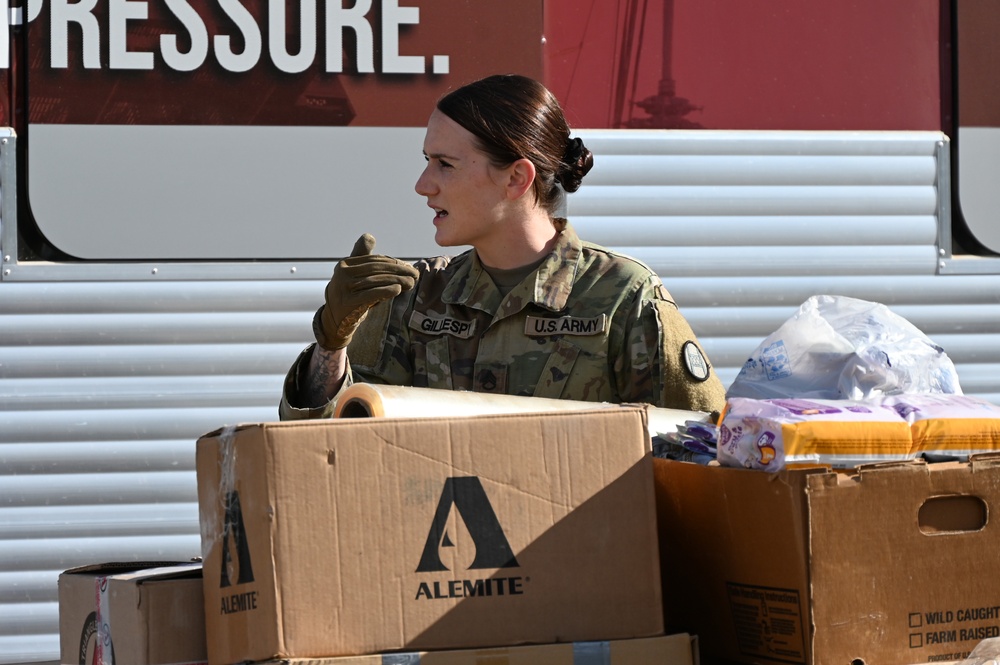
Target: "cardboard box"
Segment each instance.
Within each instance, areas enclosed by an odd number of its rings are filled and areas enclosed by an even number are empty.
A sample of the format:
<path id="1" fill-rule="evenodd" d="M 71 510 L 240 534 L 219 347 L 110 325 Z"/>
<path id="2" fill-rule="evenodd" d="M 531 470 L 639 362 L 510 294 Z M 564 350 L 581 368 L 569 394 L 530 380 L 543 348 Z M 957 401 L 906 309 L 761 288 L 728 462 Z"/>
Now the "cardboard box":
<path id="1" fill-rule="evenodd" d="M 1000 577 L 992 573 L 1000 546 L 1000 522 L 986 518 L 1000 508 L 1000 454 L 987 454 L 963 463 L 928 464 L 918 461 L 873 465 L 842 473 L 823 468 L 789 470 L 773 473 L 655 460 L 667 629 L 699 634 L 703 657 L 746 663 L 874 664 L 885 665 L 960 660 L 983 639 L 1000 635 Z"/>
<path id="2" fill-rule="evenodd" d="M 432 650 L 648 637 L 663 634 L 652 465 L 645 410 L 637 406 L 577 412 L 497 415 L 447 419 L 357 419 L 255 424 L 221 430 L 202 437 L 197 444 L 197 471 L 205 576 L 205 596 L 210 662 L 214 665 L 251 660 L 358 655 L 400 650 Z"/>
<path id="3" fill-rule="evenodd" d="M 207 660 L 201 568 L 201 563 L 173 563 L 131 562 L 92 565 L 66 570 L 58 578 L 61 663 L 126 663 L 131 665 L 204 664 Z"/>
<path id="4" fill-rule="evenodd" d="M 597 642 L 584 642 L 530 646 L 489 648 L 485 649 L 411 652 L 319 659 L 270 661 L 262 665 L 697 665 L 697 638 L 684 634 L 648 638 Z"/>

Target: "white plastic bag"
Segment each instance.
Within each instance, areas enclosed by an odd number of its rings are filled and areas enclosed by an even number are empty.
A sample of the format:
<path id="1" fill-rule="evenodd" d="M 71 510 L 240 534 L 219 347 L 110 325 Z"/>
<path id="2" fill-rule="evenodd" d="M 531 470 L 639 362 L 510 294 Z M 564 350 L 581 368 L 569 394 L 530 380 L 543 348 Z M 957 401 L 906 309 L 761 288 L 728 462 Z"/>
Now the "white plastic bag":
<path id="1" fill-rule="evenodd" d="M 908 393 L 939 393 L 962 394 L 955 367 L 944 351 L 913 325 L 881 304 L 842 296 L 818 295 L 808 299 L 791 318 L 762 342 L 746 362 L 727 392 L 727 397 L 747 397 L 759 399 L 796 398 L 859 400 L 874 396 Z"/>

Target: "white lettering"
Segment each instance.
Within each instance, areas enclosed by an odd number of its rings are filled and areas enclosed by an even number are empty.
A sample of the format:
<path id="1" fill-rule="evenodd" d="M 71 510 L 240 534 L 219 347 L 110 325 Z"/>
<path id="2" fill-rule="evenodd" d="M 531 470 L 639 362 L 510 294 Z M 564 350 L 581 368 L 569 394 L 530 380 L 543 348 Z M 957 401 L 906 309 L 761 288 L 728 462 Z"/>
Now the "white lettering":
<path id="1" fill-rule="evenodd" d="M 203 65 L 207 57 L 209 41 L 206 26 L 197 11 L 192 8 L 187 0 L 165 0 L 167 7 L 182 23 L 190 36 L 191 48 L 187 54 L 179 52 L 177 36 L 170 34 L 160 35 L 160 46 L 164 62 L 171 68 L 178 71 L 192 71 Z"/>
<path id="2" fill-rule="evenodd" d="M 84 0 L 71 4 L 66 0 L 50 0 L 51 14 L 51 32 L 50 39 L 52 68 L 68 68 L 68 26 L 70 22 L 78 24 L 83 32 L 83 64 L 86 69 L 100 69 L 100 29 L 97 19 L 92 13 L 98 0 Z"/>
<path id="3" fill-rule="evenodd" d="M 255 66 L 259 60 L 262 50 L 262 39 L 259 27 L 250 13 L 238 0 L 219 0 L 220 6 L 233 21 L 242 34 L 244 41 L 244 51 L 239 54 L 234 53 L 231 46 L 231 37 L 227 35 L 217 35 L 214 39 L 216 57 L 220 65 L 227 70 L 233 72 L 246 72 Z"/>
<path id="4" fill-rule="evenodd" d="M 40 15 L 43 5 L 44 0 L 28 0 L 27 7 L 28 11 L 27 22 L 33 21 Z"/>
<path id="5" fill-rule="evenodd" d="M 269 0 L 269 53 L 274 64 L 281 70 L 288 73 L 298 73 L 307 69 L 315 61 L 317 40 L 317 13 L 316 0 L 300 0 L 300 47 L 297 55 L 291 55 L 288 51 L 286 24 L 285 0 Z"/>
<path id="6" fill-rule="evenodd" d="M 127 21 L 132 20 L 146 20 L 148 16 L 148 4 L 143 0 L 110 0 L 108 33 L 109 39 L 109 65 L 111 69 L 121 69 L 152 70 L 154 66 L 154 54 L 147 52 L 128 52 L 127 47 Z"/>
<path id="7" fill-rule="evenodd" d="M 397 0 L 383 0 L 382 9 L 383 54 L 382 69 L 383 73 L 416 74 L 423 74 L 425 70 L 424 56 L 405 56 L 399 54 L 399 25 L 404 24 L 419 24 L 419 7 L 400 7 Z"/>
<path id="8" fill-rule="evenodd" d="M 326 9 L 326 71 L 332 73 L 343 73 L 343 30 L 349 28 L 354 31 L 356 44 L 355 62 L 358 73 L 374 73 L 373 44 L 374 40 L 371 26 L 365 18 L 371 7 L 371 0 L 358 0 L 351 9 L 340 7 L 340 2 L 331 7 L 328 1 Z"/>
<path id="9" fill-rule="evenodd" d="M 215 22 L 205 17 L 206 4 L 200 0 L 163 0 L 163 4 L 182 26 L 176 34 L 164 33 L 158 36 L 158 49 L 164 65 L 174 71 L 191 72 L 205 65 L 211 52 L 222 69 L 239 74 L 260 65 L 262 56 L 269 58 L 277 70 L 293 75 L 306 71 L 316 62 L 320 47 L 325 48 L 325 72 L 342 73 L 351 61 L 359 74 L 426 74 L 430 56 L 434 75 L 449 72 L 448 55 L 427 56 L 401 53 L 401 33 L 420 22 L 420 7 L 400 5 L 400 0 L 379 0 L 381 23 L 381 72 L 376 72 L 372 0 L 298 0 L 298 20 L 289 25 L 291 10 L 289 0 L 267 0 L 267 52 L 264 56 L 263 27 L 246 5 L 246 0 L 214 0 L 215 8 L 227 18 L 218 31 L 210 31 Z M 50 52 L 52 69 L 69 68 L 69 34 L 76 28 L 82 37 L 80 58 L 85 69 L 152 70 L 158 66 L 156 49 L 145 51 L 130 50 L 128 39 L 130 22 L 150 20 L 150 0 L 107 0 L 107 12 L 95 12 L 99 0 L 50 0 L 51 18 Z M 13 26 L 36 19 L 43 9 L 44 0 L 20 0 L 20 6 L 11 7 L 11 0 L 0 0 L 0 10 Z M 0 68 L 10 67 L 10 33 L 6 30 L 0 37 Z M 323 1 L 325 21 L 320 26 L 318 2 Z M 348 30 L 353 38 L 351 47 L 344 47 Z M 102 65 L 101 53 L 107 47 L 108 60 Z M 181 42 L 191 44 L 187 51 L 181 51 Z M 296 52 L 290 52 L 290 45 L 298 43 Z"/>

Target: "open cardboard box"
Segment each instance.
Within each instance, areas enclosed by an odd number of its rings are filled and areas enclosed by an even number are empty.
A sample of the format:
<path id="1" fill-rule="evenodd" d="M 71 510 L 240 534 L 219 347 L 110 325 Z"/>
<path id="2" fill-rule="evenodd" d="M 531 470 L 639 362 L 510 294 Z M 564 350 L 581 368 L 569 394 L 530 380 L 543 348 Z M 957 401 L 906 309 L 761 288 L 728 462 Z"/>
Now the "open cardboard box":
<path id="1" fill-rule="evenodd" d="M 744 663 L 830 665 L 888 665 L 961 660 L 983 639 L 1000 635 L 1000 576 L 994 574 L 1000 545 L 1000 525 L 995 516 L 1000 506 L 1000 453 L 975 456 L 970 462 L 930 464 L 919 461 L 870 465 L 848 473 L 821 468 L 788 469 L 772 473 L 654 459 L 659 514 L 666 622 L 668 631 L 684 631 L 699 635 L 703 657 Z"/>
<path id="2" fill-rule="evenodd" d="M 650 443 L 644 408 L 624 406 L 612 409 L 431 419 L 356 419 L 254 424 L 222 429 L 202 437 L 197 443 L 197 469 L 205 580 L 205 607 L 211 664 L 369 654 L 400 650 L 439 650 L 653 637 L 664 634 Z"/>
<path id="3" fill-rule="evenodd" d="M 58 577 L 61 663 L 127 663 L 131 665 L 194 665 L 207 663 L 201 566 L 199 562 L 122 562 L 89 565 L 67 570 Z"/>

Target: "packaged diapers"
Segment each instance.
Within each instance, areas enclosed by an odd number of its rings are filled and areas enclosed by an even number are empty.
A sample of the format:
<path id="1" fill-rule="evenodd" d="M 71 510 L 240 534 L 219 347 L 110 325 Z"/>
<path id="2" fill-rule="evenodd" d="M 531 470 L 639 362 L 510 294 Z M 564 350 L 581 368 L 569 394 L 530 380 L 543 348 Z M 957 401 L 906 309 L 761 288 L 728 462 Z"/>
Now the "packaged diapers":
<path id="1" fill-rule="evenodd" d="M 805 399 L 756 399 L 735 397 L 729 399 L 721 417 L 717 452 L 720 465 L 775 471 L 790 465 L 823 464 L 835 467 L 850 467 L 858 464 L 906 458 L 911 448 L 910 424 L 893 407 L 864 401 Z"/>
<path id="2" fill-rule="evenodd" d="M 979 398 L 950 394 L 902 394 L 855 401 L 851 400 L 730 398 L 720 418 L 717 455 L 720 465 L 774 471 L 793 465 L 819 464 L 848 469 L 859 464 L 917 458 L 966 460 L 972 454 L 1000 450 L 1000 407 Z"/>
<path id="3" fill-rule="evenodd" d="M 939 394 L 902 394 L 882 398 L 882 403 L 893 408 L 910 424 L 911 440 L 911 457 L 927 456 L 933 458 L 938 456 L 965 459 L 971 454 L 1000 450 L 1000 407 L 981 399 L 963 395 Z"/>

